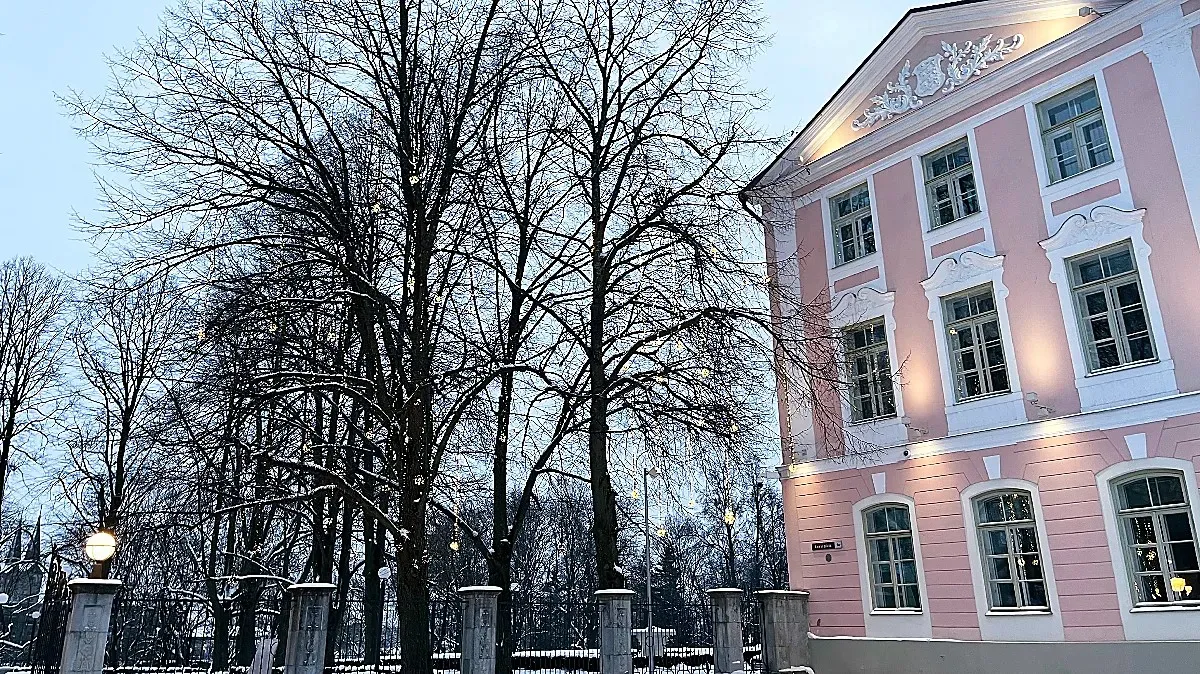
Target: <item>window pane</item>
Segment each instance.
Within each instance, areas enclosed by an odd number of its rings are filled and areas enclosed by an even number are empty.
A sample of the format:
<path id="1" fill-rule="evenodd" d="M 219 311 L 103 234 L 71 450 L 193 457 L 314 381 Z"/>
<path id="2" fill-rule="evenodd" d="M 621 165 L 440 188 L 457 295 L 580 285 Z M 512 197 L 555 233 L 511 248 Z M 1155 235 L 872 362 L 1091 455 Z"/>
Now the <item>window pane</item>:
<path id="1" fill-rule="evenodd" d="M 904 585 L 902 589 L 904 601 L 903 606 L 906 608 L 920 608 L 921 606 L 919 590 L 917 585 Z"/>
<path id="2" fill-rule="evenodd" d="M 1164 602 L 1168 601 L 1164 580 L 1161 575 L 1156 574 L 1152 575 L 1140 576 L 1137 586 L 1140 602 Z"/>
<path id="3" fill-rule="evenodd" d="M 1080 126 L 1080 131 L 1083 141 L 1088 167 L 1094 167 L 1109 163 L 1113 158 L 1103 120 L 1099 119 Z"/>
<path id="4" fill-rule="evenodd" d="M 1014 531 L 1015 547 L 1015 551 L 1021 553 L 1034 553 L 1038 552 L 1037 532 L 1033 526 L 1028 527 L 1020 527 Z"/>
<path id="5" fill-rule="evenodd" d="M 906 508 L 894 508 L 887 508 L 888 527 L 890 531 L 905 531 L 910 529 L 908 510 Z"/>
<path id="6" fill-rule="evenodd" d="M 1105 269 L 1105 275 L 1110 277 L 1122 274 L 1133 270 L 1133 261 L 1131 253 L 1127 248 L 1120 251 L 1107 255 L 1103 260 L 1103 265 Z"/>
<path id="7" fill-rule="evenodd" d="M 1131 535 L 1131 542 L 1135 545 L 1145 545 L 1157 543 L 1157 537 L 1150 516 L 1128 518 L 1128 525 Z"/>
<path id="8" fill-rule="evenodd" d="M 1182 504 L 1186 502 L 1181 481 L 1179 478 L 1171 476 L 1158 476 L 1148 479 L 1152 487 L 1152 500 L 1155 505 L 1163 505 Z"/>
<path id="9" fill-rule="evenodd" d="M 1000 555 L 1007 554 L 1008 550 L 1008 537 L 1007 532 L 1003 529 L 989 529 L 984 533 L 985 549 L 985 553 L 989 555 Z"/>
<path id="10" fill-rule="evenodd" d="M 1046 108 L 1046 114 L 1050 126 L 1055 126 L 1069 120 L 1075 116 L 1073 112 L 1069 101 L 1065 101 Z"/>
<path id="11" fill-rule="evenodd" d="M 875 564 L 876 572 L 876 577 L 879 583 L 883 585 L 891 584 L 893 582 L 892 569 L 891 564 L 886 562 Z"/>
<path id="12" fill-rule="evenodd" d="M 1006 370 L 1004 367 L 990 369 L 990 379 L 992 392 L 999 392 L 1008 391 L 1010 387 Z"/>
<path id="13" fill-rule="evenodd" d="M 959 168 L 971 163 L 970 155 L 968 146 L 964 145 L 951 152 L 948 158 L 952 168 Z"/>
<path id="14" fill-rule="evenodd" d="M 930 162 L 931 178 L 943 175 L 949 171 L 948 157 L 944 155 L 935 158 Z"/>
<path id="15" fill-rule="evenodd" d="M 978 197 L 973 174 L 968 173 L 959 178 L 959 190 L 962 200 L 962 215 L 964 216 L 973 214 L 979 211 Z"/>
<path id="16" fill-rule="evenodd" d="M 875 590 L 875 600 L 877 608 L 897 608 L 896 602 L 895 589 L 889 585 L 884 586 L 877 586 Z"/>
<path id="17" fill-rule="evenodd" d="M 975 301 L 977 312 L 975 313 L 982 314 L 996 310 L 994 300 L 989 289 L 986 293 L 984 293 L 971 298 Z"/>
<path id="18" fill-rule="evenodd" d="M 1140 306 L 1141 302 L 1140 291 L 1137 283 L 1131 283 L 1119 286 L 1116 289 L 1118 304 L 1121 308 Z"/>
<path id="19" fill-rule="evenodd" d="M 1063 178 L 1069 177 L 1079 173 L 1081 169 L 1076 151 L 1074 136 L 1068 129 L 1065 133 L 1056 136 L 1051 139 L 1053 161 L 1057 169 L 1058 177 Z"/>
<path id="20" fill-rule="evenodd" d="M 917 575 L 915 561 L 905 561 L 899 563 L 898 567 L 899 571 L 899 582 L 904 583 L 917 583 Z"/>
<path id="21" fill-rule="evenodd" d="M 1043 578 L 1042 567 L 1039 555 L 1024 555 L 1018 559 L 1018 563 L 1022 578 L 1029 580 L 1037 580 Z"/>
<path id="22" fill-rule="evenodd" d="M 1099 108 L 1099 101 L 1097 93 L 1094 88 L 1090 87 L 1071 100 L 1074 110 L 1074 115 L 1081 115 Z"/>
<path id="23" fill-rule="evenodd" d="M 1017 607 L 1016 592 L 1013 583 L 998 583 L 994 585 L 995 591 L 994 595 L 996 607 Z"/>
<path id="24" fill-rule="evenodd" d="M 898 559 L 907 560 L 911 560 L 915 559 L 915 552 L 912 538 L 908 536 L 902 536 L 896 538 L 896 555 Z"/>
<path id="25" fill-rule="evenodd" d="M 1002 497 L 996 496 L 982 501 L 980 508 L 980 523 L 999 522 L 1004 521 L 1004 514 Z"/>
<path id="26" fill-rule="evenodd" d="M 1010 565 L 1007 557 L 994 557 L 989 559 L 991 574 L 991 578 L 995 580 L 1004 580 L 1012 578 Z"/>
<path id="27" fill-rule="evenodd" d="M 1134 549 L 1135 570 L 1139 572 L 1150 572 L 1161 571 L 1161 560 L 1156 547 L 1150 547 L 1148 548 L 1138 548 Z"/>
<path id="28" fill-rule="evenodd" d="M 1148 483 L 1146 479 L 1142 478 L 1125 484 L 1121 487 L 1124 498 L 1124 508 L 1140 508 L 1152 506 Z"/>
<path id="29" fill-rule="evenodd" d="M 882 508 L 871 511 L 868 520 L 868 531 L 872 533 L 887 531 L 886 511 Z"/>
<path id="30" fill-rule="evenodd" d="M 888 539 L 883 538 L 873 540 L 876 561 L 885 562 L 891 560 L 890 551 L 890 544 Z"/>
<path id="31" fill-rule="evenodd" d="M 1151 340 L 1147 335 L 1142 337 L 1134 338 L 1129 341 L 1130 356 L 1131 362 L 1138 362 L 1148 360 L 1153 360 L 1155 357 Z"/>
<path id="32" fill-rule="evenodd" d="M 1173 569 L 1180 571 L 1193 571 L 1200 570 L 1200 565 L 1197 564 L 1197 554 L 1194 542 L 1189 541 L 1184 543 L 1176 543 L 1171 545 L 1171 550 L 1173 565 Z"/>
<path id="33" fill-rule="evenodd" d="M 1103 278 L 1103 267 L 1100 259 L 1095 257 L 1074 263 L 1078 282 L 1084 284 L 1093 282 Z"/>
<path id="34" fill-rule="evenodd" d="M 1193 540 L 1192 532 L 1190 524 L 1190 519 L 1187 513 L 1172 513 L 1163 515 L 1163 520 L 1168 541 L 1189 541 Z"/>
<path id="35" fill-rule="evenodd" d="M 1027 605 L 1033 607 L 1044 607 L 1048 606 L 1045 588 L 1043 583 L 1039 581 L 1035 581 L 1024 584 L 1026 593 Z"/>
<path id="36" fill-rule="evenodd" d="M 862 232 L 862 255 L 868 255 L 874 253 L 876 249 L 872 225 L 872 220 L 870 216 L 862 218 L 860 222 L 860 228 Z"/>

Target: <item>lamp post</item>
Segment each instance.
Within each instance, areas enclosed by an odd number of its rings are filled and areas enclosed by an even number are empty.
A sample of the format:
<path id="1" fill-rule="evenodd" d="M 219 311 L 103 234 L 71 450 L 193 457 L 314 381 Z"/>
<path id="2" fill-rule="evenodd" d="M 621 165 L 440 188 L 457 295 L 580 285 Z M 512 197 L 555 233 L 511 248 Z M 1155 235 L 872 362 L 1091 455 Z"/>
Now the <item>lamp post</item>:
<path id="1" fill-rule="evenodd" d="M 649 513 L 649 498 L 648 481 L 650 477 L 659 477 L 660 473 L 656 467 L 651 466 L 644 469 L 643 476 L 644 524 L 646 577 L 646 590 L 647 612 L 646 634 L 648 674 L 654 674 L 655 637 L 653 623 L 652 576 L 651 540 Z"/>
<path id="2" fill-rule="evenodd" d="M 111 532 L 102 529 L 89 537 L 85 542 L 85 554 L 94 563 L 89 577 L 93 579 L 102 579 L 108 577 L 108 563 L 115 554 L 117 542 L 114 536 Z"/>

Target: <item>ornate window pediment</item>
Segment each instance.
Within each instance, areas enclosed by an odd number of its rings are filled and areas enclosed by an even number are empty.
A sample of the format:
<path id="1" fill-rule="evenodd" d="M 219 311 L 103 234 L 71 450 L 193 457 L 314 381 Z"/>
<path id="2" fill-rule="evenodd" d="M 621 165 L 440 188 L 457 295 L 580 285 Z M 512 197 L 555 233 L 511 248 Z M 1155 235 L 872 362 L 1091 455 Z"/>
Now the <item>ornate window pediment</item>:
<path id="1" fill-rule="evenodd" d="M 872 317 L 879 316 L 894 305 L 895 297 L 895 292 L 882 292 L 870 287 L 866 287 L 854 292 L 848 292 L 841 296 L 829 314 L 831 324 L 835 327 L 844 327 Z M 894 327 L 894 322 L 889 320 L 889 327 Z"/>
<path id="2" fill-rule="evenodd" d="M 989 257 L 973 251 L 966 251 L 957 258 L 947 258 L 940 263 L 929 278 L 920 283 L 929 296 L 938 296 L 974 285 L 973 280 L 983 284 L 990 278 L 990 274 L 1003 266 L 1004 256 Z"/>
<path id="3" fill-rule="evenodd" d="M 1085 245 L 1092 247 L 1106 244 L 1132 235 L 1136 229 L 1139 235 L 1135 238 L 1141 239 L 1140 235 L 1145 209 L 1126 211 L 1103 205 L 1094 208 L 1087 216 L 1076 214 L 1067 219 L 1053 236 L 1039 243 L 1049 253 L 1067 249 L 1073 249 Z"/>

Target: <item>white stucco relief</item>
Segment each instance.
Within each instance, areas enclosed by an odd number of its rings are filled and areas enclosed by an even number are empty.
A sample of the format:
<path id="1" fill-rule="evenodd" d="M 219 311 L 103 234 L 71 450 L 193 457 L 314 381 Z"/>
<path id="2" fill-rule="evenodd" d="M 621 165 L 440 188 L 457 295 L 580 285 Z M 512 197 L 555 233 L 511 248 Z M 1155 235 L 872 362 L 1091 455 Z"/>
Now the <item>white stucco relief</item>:
<path id="1" fill-rule="evenodd" d="M 993 34 L 988 34 L 976 42 L 968 41 L 960 48 L 957 43 L 951 44 L 942 41 L 942 51 L 920 61 L 915 68 L 911 65 L 911 60 L 907 60 L 899 72 L 897 81 L 888 83 L 885 91 L 871 98 L 872 105 L 857 119 L 852 122 L 852 129 L 859 130 L 866 129 L 879 122 L 921 107 L 924 103 L 922 97 L 933 95 L 937 92 L 948 93 L 978 75 L 992 63 L 1003 60 L 1006 55 L 1021 47 L 1024 39 L 1020 33 L 992 44 Z M 910 81 L 915 77 L 915 84 Z"/>

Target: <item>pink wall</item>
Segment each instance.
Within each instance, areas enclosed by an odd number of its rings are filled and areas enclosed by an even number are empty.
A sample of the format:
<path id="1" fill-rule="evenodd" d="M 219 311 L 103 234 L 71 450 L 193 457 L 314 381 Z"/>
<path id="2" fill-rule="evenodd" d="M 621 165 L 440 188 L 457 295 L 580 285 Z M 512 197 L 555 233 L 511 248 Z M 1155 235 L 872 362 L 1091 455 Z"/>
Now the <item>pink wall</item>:
<path id="1" fill-rule="evenodd" d="M 997 254 L 1005 256 L 1003 281 L 1010 291 L 1007 306 L 1015 354 L 1009 361 L 1015 361 L 1023 390 L 1037 392 L 1041 400 L 1061 414 L 1076 412 L 1080 407 L 1064 321 L 1046 319 L 1061 316 L 1062 310 L 1055 286 L 1049 280 L 1050 262 L 1038 242 L 1048 237 L 1034 157 L 1024 109 L 1018 108 L 977 128 L 978 162 L 984 186 Z"/>
<path id="2" fill-rule="evenodd" d="M 1146 209 L 1144 235 L 1152 250 L 1150 260 L 1172 357 L 1176 363 L 1176 380 L 1180 391 L 1195 391 L 1200 387 L 1200 316 L 1196 309 L 1194 278 L 1200 263 L 1200 250 L 1193 227 L 1179 169 L 1153 71 L 1146 55 L 1139 53 L 1104 69 L 1114 118 L 1124 154 L 1134 205 Z"/>
<path id="3" fill-rule="evenodd" d="M 1200 414 L 1162 422 L 1051 438 L 991 449 L 931 456 L 875 468 L 851 469 L 790 479 L 784 482 L 790 567 L 799 570 L 791 587 L 810 591 L 812 632 L 823 635 L 861 635 L 865 632 L 859 574 L 852 511 L 855 502 L 874 494 L 869 473 L 885 471 L 888 492 L 913 497 L 925 571 L 924 586 L 935 638 L 980 639 L 968 553 L 960 493 L 970 485 L 987 480 L 983 455 L 1000 455 L 1002 477 L 1022 479 L 1037 484 L 1047 536 L 1044 544 L 1052 561 L 1066 640 L 1075 641 L 1122 640 L 1124 636 L 1116 595 L 1116 579 L 1101 511 L 1095 475 L 1106 467 L 1130 459 L 1123 436 L 1146 432 L 1148 455 L 1185 459 L 1200 467 Z M 808 552 L 811 542 L 840 539 L 846 546 L 826 563 L 823 553 Z"/>
<path id="4" fill-rule="evenodd" d="M 941 387 L 940 368 L 934 338 L 935 327 L 928 317 L 928 302 L 920 282 L 926 278 L 925 254 L 913 174 L 910 163 L 903 161 L 874 174 L 874 198 L 877 204 L 878 224 L 889 290 L 895 290 L 896 348 L 905 415 L 912 417 L 915 426 L 927 429 L 934 438 L 947 434 L 944 394 Z"/>
<path id="5" fill-rule="evenodd" d="M 799 268 L 800 295 L 805 305 L 812 308 L 811 315 L 825 317 L 830 309 L 828 269 L 824 243 L 825 230 L 822 210 L 825 204 L 815 201 L 796 210 L 797 263 Z M 824 452 L 826 447 L 840 448 L 842 431 L 840 395 L 829 380 L 822 379 L 815 382 L 815 402 L 812 406 L 814 438 L 819 452 Z M 806 344 L 806 361 L 814 368 L 837 368 L 836 361 L 829 340 L 810 337 L 827 332 L 828 326 L 824 321 L 813 318 L 804 328 L 811 332 Z"/>

